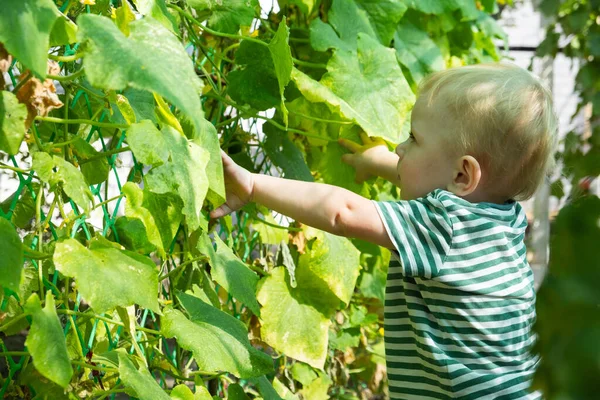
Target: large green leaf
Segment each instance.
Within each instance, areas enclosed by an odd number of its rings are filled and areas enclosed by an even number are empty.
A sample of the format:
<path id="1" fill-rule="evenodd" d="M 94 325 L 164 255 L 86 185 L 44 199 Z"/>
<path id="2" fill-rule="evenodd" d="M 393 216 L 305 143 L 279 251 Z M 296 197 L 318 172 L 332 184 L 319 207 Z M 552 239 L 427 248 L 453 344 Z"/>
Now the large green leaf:
<path id="1" fill-rule="evenodd" d="M 5 48 L 36 75 L 41 78 L 46 77 L 47 67 L 47 58 L 51 31 L 60 14 L 52 0 L 4 0 L 1 5 L 2 9 L 0 13 L 0 42 L 4 43 Z"/>
<path id="2" fill-rule="evenodd" d="M 143 15 L 152 17 L 158 21 L 164 26 L 171 31 L 177 34 L 179 30 L 175 19 L 169 12 L 166 6 L 165 0 L 134 0 L 134 4 L 135 4 L 138 12 Z"/>
<path id="3" fill-rule="evenodd" d="M 288 137 L 287 133 L 270 124 L 263 125 L 263 131 L 267 136 L 263 144 L 263 148 L 274 165 L 282 169 L 284 178 L 312 182 L 314 180 L 301 152 Z"/>
<path id="4" fill-rule="evenodd" d="M 199 227 L 207 228 L 207 221 L 201 211 L 203 203 L 209 188 L 209 183 L 206 171 L 210 156 L 207 151 L 188 139 L 172 127 L 166 126 L 159 132 L 150 122 L 133 125 L 134 130 L 129 130 L 128 133 L 139 132 L 144 128 L 137 129 L 136 125 L 144 124 L 146 139 L 142 138 L 136 139 L 135 143 L 134 154 L 147 161 L 159 161 L 162 156 L 162 165 L 155 166 L 144 178 L 145 184 L 149 191 L 159 194 L 173 193 L 183 200 L 183 207 L 182 211 L 191 230 L 195 230 Z M 145 141 L 149 138 L 155 138 L 161 147 L 150 150 Z M 163 139 L 158 139 L 159 135 Z"/>
<path id="5" fill-rule="evenodd" d="M 345 188 L 361 195 L 365 197 L 369 197 L 369 185 L 364 182 L 359 184 L 355 182 L 356 175 L 356 171 L 354 167 L 344 163 L 340 163 L 342 156 L 349 152 L 336 142 L 330 142 L 327 146 L 320 160 L 318 169 L 324 182 Z M 340 132 L 340 136 L 346 139 L 359 143 L 361 142 L 359 134 L 361 130 L 357 125 L 351 127 L 345 126 Z"/>
<path id="6" fill-rule="evenodd" d="M 193 352 L 199 370 L 212 372 L 227 371 L 243 379 L 260 376 L 273 371 L 273 360 L 267 355 L 259 351 L 252 346 L 248 338 L 247 328 L 242 322 L 195 297 L 187 294 L 179 294 L 178 298 L 189 315 L 189 319 L 180 311 L 172 309 L 165 310 L 164 315 L 161 319 L 161 330 L 166 337 L 175 337 L 180 346 Z"/>
<path id="7" fill-rule="evenodd" d="M 243 104 L 248 104 L 257 110 L 263 110 L 280 105 L 284 121 L 287 125 L 287 110 L 285 106 L 284 90 L 290 80 L 293 66 L 291 51 L 288 43 L 289 39 L 289 29 L 284 18 L 280 24 L 275 36 L 267 46 L 248 40 L 243 40 L 236 54 L 236 64 L 243 68 L 230 72 L 228 76 L 229 84 L 228 92 L 233 99 Z"/>
<path id="8" fill-rule="evenodd" d="M 225 1 L 213 0 L 186 0 L 187 3 L 198 11 L 208 11 L 210 15 L 208 23 L 210 27 L 218 31 L 228 33 L 237 33 L 241 26 L 250 26 L 255 16 L 255 10 L 258 4 L 258 0 L 229 0 Z"/>
<path id="9" fill-rule="evenodd" d="M 330 48 L 350 50 L 357 50 L 357 37 L 359 33 L 366 34 L 380 41 L 383 45 L 388 46 L 392 39 L 395 28 L 407 9 L 406 5 L 400 0 L 334 0 L 328 15 L 329 28 L 321 20 L 315 19 L 311 24 L 311 43 L 316 50 L 324 51 Z"/>
<path id="10" fill-rule="evenodd" d="M 430 72 L 441 70 L 445 68 L 445 61 L 442 52 L 435 42 L 431 39 L 427 33 L 409 22 L 405 22 L 398 26 L 394 39 L 394 45 L 400 62 L 410 70 L 413 80 L 417 83 Z"/>
<path id="11" fill-rule="evenodd" d="M 156 247 L 160 255 L 164 256 L 164 249 L 169 247 L 176 233 L 182 218 L 181 210 L 182 206 L 181 200 L 175 196 L 154 194 L 145 189 L 143 190 L 139 188 L 132 182 L 127 182 L 122 189 L 122 193 L 126 196 L 127 200 L 125 208 L 125 215 L 130 218 L 140 220 L 143 224 L 145 228 L 148 241 Z"/>
<path id="12" fill-rule="evenodd" d="M 257 297 L 262 306 L 261 313 L 261 336 L 263 340 L 278 351 L 284 353 L 288 356 L 307 363 L 317 368 L 323 368 L 327 353 L 328 333 L 330 323 L 329 317 L 318 311 L 313 302 L 315 293 L 300 286 L 292 288 L 289 283 L 289 276 L 285 268 L 279 267 L 274 269 L 269 277 L 262 281 Z"/>
<path id="13" fill-rule="evenodd" d="M 296 276 L 299 289 L 309 289 L 314 292 L 320 292 L 322 296 L 316 296 L 315 302 L 323 305 L 318 309 L 331 313 L 333 309 L 327 311 L 327 307 L 338 306 L 331 299 L 332 294 L 341 302 L 348 304 L 353 293 L 360 267 L 359 260 L 360 253 L 348 239 L 311 228 L 307 228 L 305 234 L 308 239 L 316 239 L 308 247 L 306 252 L 300 256 Z"/>
<path id="14" fill-rule="evenodd" d="M 234 297 L 244 303 L 255 315 L 260 316 L 260 312 L 259 305 L 256 299 L 256 287 L 259 279 L 256 273 L 249 269 L 247 265 L 239 259 L 227 245 L 215 234 L 214 239 L 217 247 L 215 252 L 209 236 L 205 234 L 200 237 L 198 241 L 197 248 L 201 253 L 207 255 L 210 260 L 212 278 L 228 292 Z"/>
<path id="15" fill-rule="evenodd" d="M 279 105 L 281 101 L 281 94 L 279 90 L 279 85 L 272 57 L 270 48 L 244 39 L 236 53 L 236 64 L 242 68 L 229 72 L 228 77 L 229 82 L 228 93 L 232 99 L 241 104 L 247 104 L 259 111 L 268 109 Z"/>
<path id="16" fill-rule="evenodd" d="M 310 144 L 314 146 L 325 145 L 331 140 L 337 140 L 340 136 L 340 131 L 342 127 L 353 124 L 337 112 L 333 111 L 324 103 L 312 103 L 305 97 L 301 96 L 287 104 L 290 112 L 289 125 L 294 128 L 308 132 L 312 135 L 308 139 Z M 320 141 L 313 136 L 320 136 L 327 140 Z"/>
<path id="17" fill-rule="evenodd" d="M 278 29 L 274 37 L 269 44 L 269 49 L 273 61 L 275 73 L 278 81 L 279 91 L 281 99 L 281 109 L 283 116 L 284 122 L 287 126 L 288 120 L 288 112 L 285 106 L 285 100 L 284 91 L 291 78 L 291 74 L 293 66 L 293 62 L 290 48 L 288 43 L 289 41 L 289 29 L 286 24 L 286 19 L 285 16 L 279 25 Z"/>
<path id="18" fill-rule="evenodd" d="M 21 240 L 12 224 L 4 218 L 0 217 L 0 254 L 2 254 L 2 262 L 0 262 L 0 284 L 16 292 L 18 291 L 21 280 L 21 276 L 23 268 L 23 252 Z"/>
<path id="19" fill-rule="evenodd" d="M 132 252 L 120 249 L 117 244 L 108 241 L 102 238 L 94 238 L 87 249 L 76 240 L 70 239 L 57 243 L 53 258 L 56 268 L 65 275 L 75 278 L 79 291 L 83 297 L 97 313 L 102 313 L 112 309 L 117 306 L 125 307 L 136 304 L 158 313 L 159 309 L 157 296 L 158 274 L 157 268 L 149 258 Z"/>
<path id="20" fill-rule="evenodd" d="M 77 157 L 80 164 L 81 171 L 88 185 L 99 184 L 107 180 L 110 168 L 107 158 L 104 157 L 87 162 L 80 163 L 100 154 L 94 147 L 84 140 L 80 138 L 76 138 L 72 144 L 74 152 Z"/>
<path id="21" fill-rule="evenodd" d="M 12 93 L 5 91 L 0 91 L 0 150 L 12 155 L 16 154 L 19 150 L 20 145 L 26 133 L 25 125 L 25 121 L 27 117 L 27 110 L 25 105 L 19 103 L 17 97 Z"/>
<path id="22" fill-rule="evenodd" d="M 166 142 L 165 135 L 158 130 L 153 122 L 149 120 L 144 120 L 138 123 L 133 124 L 128 128 L 126 133 L 127 137 L 127 141 L 138 161 L 150 166 L 160 165 L 168 161 L 169 155 L 169 149 Z"/>
<path id="23" fill-rule="evenodd" d="M 144 366 L 140 366 L 137 370 L 128 356 L 122 349 L 118 351 L 119 367 L 119 376 L 125 386 L 134 390 L 138 399 L 143 400 L 172 400 L 162 389 L 151 374 Z"/>
<path id="24" fill-rule="evenodd" d="M 36 152 L 32 154 L 33 161 L 32 166 L 41 180 L 48 183 L 53 187 L 60 185 L 66 194 L 79 206 L 83 208 L 86 212 L 89 211 L 93 197 L 86 182 L 82 173 L 72 164 L 57 156 L 51 156 L 47 153 L 43 152 Z"/>
<path id="25" fill-rule="evenodd" d="M 395 143 L 401 142 L 403 137 L 401 128 L 408 117 L 414 103 L 415 97 L 399 67 L 393 50 L 379 44 L 367 35 L 359 34 L 357 53 L 340 50 L 336 51 L 328 64 L 328 71 L 319 83 L 294 68 L 292 78 L 300 91 L 307 100 L 317 103 L 326 103 L 330 110 L 340 114 L 345 119 L 354 121 L 371 136 L 383 137 Z"/>
<path id="26" fill-rule="evenodd" d="M 358 34 L 358 54 L 344 51 L 336 51 L 327 66 L 328 71 L 321 79 L 322 84 L 329 87 L 338 96 L 359 112 L 363 120 L 367 120 L 367 127 L 357 120 L 361 126 L 369 135 L 383 137 L 395 143 L 400 142 L 400 128 L 408 116 L 414 102 L 415 97 L 406 80 L 397 62 L 394 51 L 383 46 L 365 34 Z"/>
<path id="27" fill-rule="evenodd" d="M 434 14 L 438 15 L 443 14 L 449 14 L 456 10 L 460 10 L 464 20 L 471 20 L 476 18 L 479 11 L 476 5 L 476 2 L 471 0 L 404 0 L 407 6 L 426 14 Z"/>
<path id="28" fill-rule="evenodd" d="M 73 370 L 68 356 L 66 343 L 62 327 L 56 313 L 54 298 L 51 291 L 47 291 L 45 307 L 42 309 L 40 300 L 36 292 L 30 296 L 25 305 L 25 312 L 32 316 L 32 324 L 25 343 L 33 359 L 33 363 L 35 367 L 42 375 L 65 388 L 69 383 L 73 374 Z"/>
<path id="29" fill-rule="evenodd" d="M 129 86 L 136 88 L 155 92 L 164 97 L 191 119 L 195 130 L 194 141 L 209 152 L 211 161 L 206 168 L 211 190 L 216 194 L 212 201 L 217 203 L 225 198 L 225 193 L 218 138 L 215 127 L 204 119 L 199 96 L 202 86 L 202 82 L 195 73 L 192 62 L 176 36 L 159 23 L 151 18 L 145 18 L 130 23 L 130 37 L 125 37 L 110 19 L 94 15 L 81 15 L 78 19 L 80 29 L 79 36 L 81 40 L 88 40 L 89 49 L 84 58 L 84 66 L 87 77 L 92 85 L 106 89 L 122 90 Z"/>

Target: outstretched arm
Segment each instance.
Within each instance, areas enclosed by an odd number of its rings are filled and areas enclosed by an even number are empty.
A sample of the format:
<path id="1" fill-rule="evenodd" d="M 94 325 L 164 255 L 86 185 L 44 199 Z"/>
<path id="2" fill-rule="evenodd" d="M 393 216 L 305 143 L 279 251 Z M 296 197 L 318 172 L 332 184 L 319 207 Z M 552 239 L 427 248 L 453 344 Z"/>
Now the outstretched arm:
<path id="1" fill-rule="evenodd" d="M 240 208 L 247 202 L 254 201 L 300 222 L 336 235 L 362 239 L 392 249 L 393 245 L 378 214 L 373 202 L 350 191 L 331 185 L 291 180 L 259 174 L 253 174 L 236 164 L 229 156 L 222 152 L 227 195 L 227 203 L 211 213 L 211 217 L 216 218 L 227 214 Z"/>
<path id="2" fill-rule="evenodd" d="M 343 138 L 339 139 L 338 143 L 352 152 L 351 154 L 346 154 L 342 157 L 342 161 L 352 166 L 356 169 L 356 182 L 361 183 L 372 176 L 378 176 L 391 182 L 396 185 L 399 185 L 399 180 L 397 172 L 397 166 L 399 158 L 397 154 L 389 150 L 384 140 L 379 138 L 370 138 L 364 131 L 361 135 L 362 145 Z"/>

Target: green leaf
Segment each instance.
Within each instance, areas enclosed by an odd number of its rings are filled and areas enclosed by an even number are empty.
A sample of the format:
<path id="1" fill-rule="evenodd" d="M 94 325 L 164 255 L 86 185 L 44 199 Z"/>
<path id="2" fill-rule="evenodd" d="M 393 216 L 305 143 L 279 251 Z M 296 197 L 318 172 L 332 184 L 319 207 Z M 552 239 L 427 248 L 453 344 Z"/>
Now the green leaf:
<path id="1" fill-rule="evenodd" d="M 225 1 L 211 0 L 186 0 L 187 3 L 198 11 L 208 11 L 210 15 L 208 22 L 208 26 L 220 32 L 229 33 L 237 33 L 241 26 L 250 26 L 255 16 L 255 10 L 258 4 L 258 0 L 229 0 Z"/>
<path id="2" fill-rule="evenodd" d="M 119 363 L 119 376 L 126 387 L 133 389 L 140 400 L 170 400 L 170 397 L 163 391 L 154 378 L 146 368 L 142 366 L 137 369 L 123 349 L 119 349 L 118 353 Z"/>
<path id="3" fill-rule="evenodd" d="M 254 219 L 252 222 L 252 226 L 255 230 L 259 232 L 261 239 L 262 243 L 268 244 L 279 245 L 282 241 L 287 243 L 288 239 L 288 229 L 277 228 L 273 226 L 266 224 L 260 220 Z M 264 220 L 272 224 L 278 224 L 270 213 L 264 215 Z"/>
<path id="4" fill-rule="evenodd" d="M 366 34 L 380 41 L 386 48 L 391 42 L 395 28 L 407 9 L 406 5 L 401 0 L 334 0 L 328 14 L 329 28 L 322 21 L 315 19 L 311 24 L 311 43 L 316 50 L 324 51 L 330 48 L 348 50 L 357 50 L 357 37 L 359 33 Z"/>
<path id="5" fill-rule="evenodd" d="M 301 362 L 297 362 L 292 365 L 291 372 L 293 378 L 304 386 L 308 385 L 317 378 L 316 372 L 308 365 Z"/>
<path id="6" fill-rule="evenodd" d="M 133 0 L 134 3 L 138 12 L 145 16 L 149 16 L 160 22 L 164 26 L 172 32 L 179 35 L 179 31 L 177 23 L 175 19 L 166 6 L 165 0 Z"/>
<path id="7" fill-rule="evenodd" d="M 286 18 L 284 16 L 274 37 L 269 44 L 269 51 L 270 51 L 274 66 L 275 74 L 277 78 L 281 100 L 281 109 L 283 116 L 284 123 L 287 127 L 288 121 L 288 112 L 285 106 L 285 100 L 284 91 L 291 78 L 291 74 L 293 66 L 293 62 L 289 43 L 289 29 L 286 24 Z"/>
<path id="8" fill-rule="evenodd" d="M 0 15 L 0 40 L 8 51 L 28 68 L 32 70 L 34 74 L 40 78 L 45 78 L 47 70 L 47 58 L 51 31 L 60 14 L 52 0 L 3 0 L 2 5 L 2 11 Z"/>
<path id="9" fill-rule="evenodd" d="M 275 70 L 270 48 L 244 39 L 236 53 L 236 64 L 241 68 L 228 73 L 228 79 L 229 83 L 228 92 L 232 99 L 241 104 L 248 104 L 253 108 L 260 111 L 274 107 L 280 104 L 281 98 L 281 94 L 279 90 L 279 82 Z"/>
<path id="10" fill-rule="evenodd" d="M 19 103 L 17 97 L 12 93 L 5 91 L 0 91 L 0 150 L 12 155 L 18 153 L 20 145 L 26 132 L 25 125 L 25 121 L 27 117 L 27 110 L 25 105 Z"/>
<path id="11" fill-rule="evenodd" d="M 178 294 L 178 298 L 189 315 L 189 320 L 181 311 L 170 309 L 165 310 L 164 315 L 161 319 L 161 330 L 167 338 L 175 337 L 180 346 L 192 352 L 200 370 L 212 372 L 227 371 L 243 379 L 259 376 L 273 371 L 273 362 L 271 357 L 255 349 L 250 343 L 246 326 L 239 320 L 205 303 L 196 297 L 186 294 Z"/>
<path id="12" fill-rule="evenodd" d="M 175 386 L 171 392 L 169 397 L 173 400 L 194 400 L 194 393 L 184 384 L 180 384 L 176 386 Z M 208 399 L 212 400 L 210 397 Z"/>
<path id="13" fill-rule="evenodd" d="M 204 234 L 198 239 L 197 249 L 203 254 L 208 256 L 212 267 L 211 274 L 213 279 L 234 297 L 246 305 L 255 315 L 260 316 L 260 309 L 256 297 L 256 287 L 259 279 L 256 273 L 249 269 L 247 265 L 239 259 L 227 245 L 215 234 L 214 239 L 217 247 L 215 251 L 208 235 Z"/>
<path id="14" fill-rule="evenodd" d="M 228 395 L 227 399 L 230 400 L 250 400 L 250 399 L 245 393 L 243 389 L 240 385 L 236 384 L 230 384 L 228 387 Z"/>
<path id="15" fill-rule="evenodd" d="M 342 156 L 349 152 L 336 142 L 330 142 L 327 146 L 323 155 L 320 161 L 318 169 L 324 182 L 345 188 L 361 195 L 365 197 L 369 197 L 369 186 L 366 182 L 360 183 L 356 183 L 356 172 L 355 168 L 347 164 L 341 162 Z M 361 130 L 356 125 L 351 128 L 345 128 L 341 136 L 357 143 L 361 142 L 358 133 Z"/>
<path id="16" fill-rule="evenodd" d="M 399 128 L 408 116 L 414 103 L 415 97 L 398 65 L 394 51 L 383 46 L 365 34 L 358 34 L 358 54 L 342 51 L 336 51 L 327 66 L 328 72 L 321 78 L 321 83 L 329 88 L 338 96 L 349 104 L 362 117 L 356 122 L 371 136 L 377 136 L 385 138 L 395 143 L 400 142 Z"/>
<path id="17" fill-rule="evenodd" d="M 53 258 L 56 268 L 65 275 L 75 278 L 79 291 L 83 297 L 97 313 L 102 313 L 110 310 L 117 306 L 125 307 L 135 304 L 159 313 L 157 294 L 158 276 L 157 268 L 149 258 L 129 251 L 119 249 L 116 244 L 101 238 L 96 238 L 91 241 L 89 249 L 72 239 L 57 243 Z"/>
<path id="18" fill-rule="evenodd" d="M 442 52 L 435 42 L 431 39 L 427 33 L 409 22 L 404 22 L 398 26 L 394 39 L 394 47 L 396 50 L 399 62 L 409 69 L 413 79 L 418 84 L 428 73 L 441 70 L 445 68 L 445 61 Z"/>
<path id="19" fill-rule="evenodd" d="M 352 328 L 341 331 L 336 334 L 330 334 L 329 341 L 330 347 L 337 350 L 344 351 L 349 348 L 354 347 L 358 347 L 360 340 L 360 328 Z"/>
<path id="20" fill-rule="evenodd" d="M 127 198 L 127 202 L 125 208 L 125 215 L 130 218 L 140 220 L 145 227 L 148 240 L 157 248 L 159 255 L 164 256 L 164 249 L 169 247 L 174 238 L 182 218 L 181 210 L 182 206 L 181 200 L 177 197 L 169 195 L 158 195 L 150 192 L 146 189 L 142 190 L 133 183 L 128 181 L 122 188 L 122 192 Z"/>
<path id="21" fill-rule="evenodd" d="M 313 303 L 315 295 L 320 294 L 304 287 L 299 283 L 297 288 L 292 288 L 289 284 L 289 277 L 285 268 L 280 267 L 273 269 L 271 275 L 262 281 L 257 297 L 262 306 L 261 313 L 261 336 L 263 340 L 278 351 L 284 353 L 288 356 L 307 363 L 316 368 L 323 368 L 327 352 L 327 346 L 328 330 L 331 323 L 328 317 L 319 312 Z M 294 322 L 290 324 L 290 316 L 294 317 Z"/>
<path id="22" fill-rule="evenodd" d="M 209 183 L 206 171 L 210 156 L 207 151 L 188 139 L 175 129 L 169 126 L 165 126 L 160 133 L 164 141 L 165 147 L 169 156 L 163 159 L 164 164 L 154 167 L 144 178 L 145 184 L 149 191 L 159 194 L 171 193 L 177 195 L 183 202 L 182 212 L 186 217 L 187 223 L 192 231 L 200 227 L 207 228 L 207 220 L 201 211 L 203 203 L 209 188 Z M 151 154 L 155 157 L 164 156 L 164 152 L 160 154 L 161 149 L 157 149 Z M 149 152 L 142 152 L 144 160 L 150 158 Z M 158 133 L 153 133 L 151 137 L 155 137 Z M 136 146 L 140 150 L 139 142 Z M 150 123 L 145 125 L 149 127 Z"/>
<path id="23" fill-rule="evenodd" d="M 156 92 L 168 100 L 186 115 L 193 123 L 195 134 L 194 141 L 209 152 L 211 161 L 208 165 L 207 172 L 210 188 L 216 194 L 212 201 L 217 203 L 225 198 L 221 157 L 217 133 L 213 125 L 204 119 L 199 95 L 202 88 L 202 82 L 195 73 L 193 63 L 176 37 L 159 23 L 151 18 L 145 18 L 130 23 L 130 37 L 125 37 L 110 19 L 90 14 L 78 17 L 80 39 L 89 41 L 89 49 L 84 58 L 84 65 L 86 76 L 92 85 L 106 89 L 121 90 L 129 86 L 134 88 Z"/>
<path id="24" fill-rule="evenodd" d="M 0 254 L 2 254 L 3 261 L 0 264 L 0 284 L 16 292 L 18 291 L 21 279 L 23 268 L 23 250 L 21 240 L 12 224 L 4 218 L 0 217 Z"/>
<path id="25" fill-rule="evenodd" d="M 283 176 L 288 179 L 300 180 L 310 182 L 314 181 L 313 177 L 307 165 L 301 152 L 288 137 L 286 132 L 282 131 L 270 124 L 263 125 L 263 132 L 267 135 L 266 139 L 263 143 L 263 147 L 269 158 L 275 165 L 283 170 Z"/>
<path id="26" fill-rule="evenodd" d="M 56 313 L 54 298 L 51 291 L 47 291 L 46 300 L 44 308 L 42 310 L 40 299 L 36 293 L 32 294 L 27 301 L 24 307 L 26 312 L 32 316 L 32 324 L 25 343 L 33 359 L 33 363 L 36 369 L 45 377 L 65 388 L 69 383 L 73 374 L 73 370 L 68 356 L 65 338 L 62 327 Z"/>
<path id="27" fill-rule="evenodd" d="M 143 254 L 147 254 L 153 251 L 157 248 L 154 244 L 150 242 L 148 236 L 145 225 L 140 219 L 132 218 L 125 216 L 121 216 L 116 219 L 114 226 L 118 235 L 119 243 L 126 247 L 129 250 Z"/>
<path id="28" fill-rule="evenodd" d="M 80 138 L 77 138 L 72 144 L 74 152 L 77 157 L 80 164 L 81 171 L 88 185 L 99 184 L 107 180 L 110 169 L 107 158 L 103 157 L 89 162 L 81 163 L 81 162 L 98 155 L 99 153 L 94 147 L 84 140 Z"/>
<path id="29" fill-rule="evenodd" d="M 360 267 L 359 262 L 360 253 L 348 239 L 311 228 L 306 228 L 305 235 L 307 239 L 315 239 L 312 245 L 308 246 L 307 251 L 300 256 L 296 276 L 299 289 L 309 289 L 322 294 L 316 297 L 314 302 L 321 303 L 320 310 L 324 311 L 333 306 L 338 306 L 332 302 L 331 295 L 335 296 L 341 302 L 348 304 L 353 294 Z M 331 313 L 333 309 L 327 311 Z"/>
<path id="30" fill-rule="evenodd" d="M 319 19 L 314 19 L 310 24 L 310 42 L 312 47 L 317 51 L 324 52 L 331 48 L 351 51 L 355 49 L 355 40 L 349 43 L 341 39 L 331 25 L 326 23 Z"/>
<path id="31" fill-rule="evenodd" d="M 307 386 L 300 391 L 306 399 L 317 400 L 326 400 L 330 399 L 328 392 L 329 388 L 333 383 L 328 375 L 321 375 Z"/>
<path id="32" fill-rule="evenodd" d="M 60 46 L 75 43 L 77 40 L 77 33 L 78 29 L 76 24 L 72 21 L 65 15 L 58 10 L 59 17 L 56 21 L 52 29 L 49 40 L 50 42 L 50 47 L 56 46 Z"/>
<path id="33" fill-rule="evenodd" d="M 36 172 L 41 180 L 48 183 L 53 187 L 60 185 L 64 191 L 77 205 L 81 207 L 87 212 L 89 211 L 93 197 L 86 182 L 82 173 L 72 164 L 57 156 L 51 156 L 44 152 L 35 152 L 32 156 L 33 160 L 32 167 Z"/>
<path id="34" fill-rule="evenodd" d="M 273 386 L 277 393 L 285 400 L 299 400 L 299 396 L 295 394 L 287 387 L 280 381 L 279 381 L 276 376 L 273 381 Z"/>
<path id="35" fill-rule="evenodd" d="M 126 130 L 127 141 L 133 152 L 137 160 L 147 165 L 153 166 L 163 164 L 168 161 L 169 155 L 169 150 L 165 136 L 167 135 L 162 133 L 156 128 L 154 123 L 148 120 L 144 120 L 138 123 L 133 124 Z"/>
<path id="36" fill-rule="evenodd" d="M 278 393 L 276 391 L 271 383 L 265 376 L 260 376 L 262 377 L 250 379 L 258 388 L 259 392 L 264 399 L 275 400 L 282 400 Z"/>
<path id="37" fill-rule="evenodd" d="M 401 71 L 393 50 L 386 48 L 367 36 L 360 34 L 358 42 L 358 54 L 340 50 L 336 51 L 328 64 L 328 73 L 323 76 L 321 82 L 317 82 L 295 68 L 292 73 L 292 78 L 303 96 L 309 101 L 315 103 L 325 103 L 331 111 L 340 114 L 344 119 L 356 122 L 368 135 L 381 137 L 398 144 L 403 138 L 400 128 L 409 116 L 415 97 Z"/>

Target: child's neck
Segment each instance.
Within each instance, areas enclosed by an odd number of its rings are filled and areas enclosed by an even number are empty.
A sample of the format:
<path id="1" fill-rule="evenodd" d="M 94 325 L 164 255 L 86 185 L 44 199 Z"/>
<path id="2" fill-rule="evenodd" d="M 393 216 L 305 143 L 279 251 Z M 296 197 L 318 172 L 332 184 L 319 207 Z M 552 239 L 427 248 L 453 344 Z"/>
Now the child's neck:
<path id="1" fill-rule="evenodd" d="M 460 196 L 471 203 L 479 203 L 483 202 L 499 204 L 503 204 L 510 200 L 504 196 L 492 194 L 477 190 L 466 196 Z"/>

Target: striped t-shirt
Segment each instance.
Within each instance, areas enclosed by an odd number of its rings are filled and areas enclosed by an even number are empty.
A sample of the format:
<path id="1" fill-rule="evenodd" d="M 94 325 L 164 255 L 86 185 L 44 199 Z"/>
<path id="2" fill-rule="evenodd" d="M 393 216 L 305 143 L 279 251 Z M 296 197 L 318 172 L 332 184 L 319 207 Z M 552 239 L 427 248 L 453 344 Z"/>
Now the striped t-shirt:
<path id="1" fill-rule="evenodd" d="M 417 200 L 393 202 L 374 202 L 395 247 L 389 268 L 385 299 L 385 347 L 390 399 L 538 399 L 542 395 L 528 391 L 538 358 L 529 353 L 535 338 L 532 328 L 535 318 L 535 296 L 532 272 L 527 262 L 524 238 L 527 221 L 521 206 L 514 201 L 501 205 L 489 203 L 471 203 L 447 191 L 438 189 Z"/>

